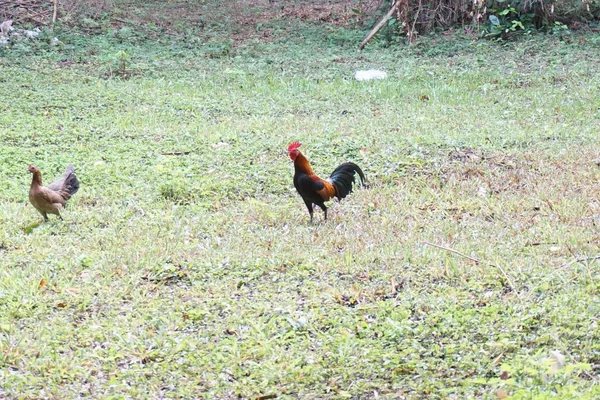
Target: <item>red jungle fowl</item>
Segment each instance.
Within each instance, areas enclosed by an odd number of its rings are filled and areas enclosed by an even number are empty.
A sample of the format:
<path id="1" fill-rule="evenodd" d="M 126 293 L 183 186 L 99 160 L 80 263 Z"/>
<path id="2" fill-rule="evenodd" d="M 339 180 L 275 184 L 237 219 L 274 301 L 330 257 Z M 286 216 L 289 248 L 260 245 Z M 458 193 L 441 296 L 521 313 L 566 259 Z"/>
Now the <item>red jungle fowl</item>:
<path id="1" fill-rule="evenodd" d="M 61 219 L 60 211 L 63 209 L 68 199 L 78 191 L 79 187 L 79 182 L 77 178 L 72 164 L 69 164 L 66 171 L 61 178 L 46 187 L 42 186 L 42 177 L 39 168 L 30 164 L 28 167 L 28 171 L 33 174 L 32 182 L 30 188 L 29 195 L 29 199 L 31 203 L 42 215 L 47 222 L 48 218 L 47 213 L 55 214 Z"/>
<path id="2" fill-rule="evenodd" d="M 310 221 L 313 222 L 313 204 L 318 206 L 324 211 L 324 219 L 327 220 L 327 208 L 324 203 L 334 197 L 340 200 L 346 197 L 352 190 L 355 179 L 355 175 L 357 172 L 363 185 L 365 178 L 364 174 L 359 166 L 351 162 L 347 162 L 338 166 L 327 179 L 320 179 L 314 172 L 307 159 L 299 150 L 301 143 L 295 142 L 288 146 L 288 153 L 294 164 L 295 169 L 294 180 L 294 186 L 304 201 L 310 215 Z"/>

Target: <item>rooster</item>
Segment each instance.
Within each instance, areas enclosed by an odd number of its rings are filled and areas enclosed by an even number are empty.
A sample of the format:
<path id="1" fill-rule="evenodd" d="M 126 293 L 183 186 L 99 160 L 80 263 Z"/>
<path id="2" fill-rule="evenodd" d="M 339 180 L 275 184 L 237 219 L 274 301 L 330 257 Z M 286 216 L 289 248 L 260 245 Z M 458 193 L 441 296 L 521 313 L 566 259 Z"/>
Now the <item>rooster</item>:
<path id="1" fill-rule="evenodd" d="M 46 187 L 42 186 L 42 178 L 40 170 L 35 166 L 29 164 L 28 171 L 33 174 L 32 182 L 30 187 L 29 196 L 30 203 L 42 214 L 46 222 L 48 219 L 47 213 L 55 214 L 62 220 L 60 212 L 64 207 L 68 199 L 72 197 L 79 189 L 79 182 L 77 178 L 72 164 L 69 164 L 66 171 L 60 179 Z"/>
<path id="2" fill-rule="evenodd" d="M 334 197 L 340 200 L 346 197 L 352 190 L 355 179 L 355 175 L 357 172 L 363 185 L 365 178 L 364 174 L 359 166 L 351 162 L 347 162 L 338 166 L 327 179 L 320 179 L 314 172 L 307 159 L 299 150 L 301 143 L 295 142 L 288 146 L 288 153 L 291 159 L 294 163 L 295 171 L 293 183 L 296 189 L 304 201 L 310 215 L 310 221 L 313 222 L 313 204 L 318 206 L 324 211 L 324 219 L 327 220 L 327 208 L 324 203 Z"/>

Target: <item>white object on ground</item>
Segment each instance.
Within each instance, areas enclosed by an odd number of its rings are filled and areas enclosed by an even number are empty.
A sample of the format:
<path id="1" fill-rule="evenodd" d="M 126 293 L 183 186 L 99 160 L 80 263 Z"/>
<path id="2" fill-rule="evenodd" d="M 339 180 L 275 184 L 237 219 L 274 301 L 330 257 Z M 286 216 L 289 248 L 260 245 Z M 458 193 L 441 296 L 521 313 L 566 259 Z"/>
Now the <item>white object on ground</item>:
<path id="1" fill-rule="evenodd" d="M 222 147 L 226 147 L 230 146 L 230 144 L 226 142 L 222 142 L 222 141 L 212 145 L 213 150 L 214 149 L 217 149 Z"/>
<path id="2" fill-rule="evenodd" d="M 39 28 L 35 28 L 34 30 L 24 30 L 24 32 L 25 36 L 31 39 L 37 38 L 41 32 Z"/>
<path id="3" fill-rule="evenodd" d="M 356 71 L 355 75 L 355 79 L 359 81 L 364 81 L 376 79 L 383 79 L 387 78 L 387 73 L 384 71 L 373 69 L 369 69 L 371 70 L 361 71 Z"/>
<path id="4" fill-rule="evenodd" d="M 552 362 L 552 369 L 555 373 L 565 365 L 565 356 L 555 349 L 554 351 L 551 351 L 550 355 L 551 355 L 550 359 Z"/>

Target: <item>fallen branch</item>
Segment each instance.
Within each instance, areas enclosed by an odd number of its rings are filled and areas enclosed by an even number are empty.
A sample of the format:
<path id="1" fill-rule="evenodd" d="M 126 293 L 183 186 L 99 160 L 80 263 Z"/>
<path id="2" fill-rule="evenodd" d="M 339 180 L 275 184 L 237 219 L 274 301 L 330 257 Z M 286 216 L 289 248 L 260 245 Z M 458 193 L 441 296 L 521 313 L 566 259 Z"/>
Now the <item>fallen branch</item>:
<path id="1" fill-rule="evenodd" d="M 532 247 L 546 245 L 556 245 L 559 243 L 557 242 L 528 242 L 524 244 L 526 245 L 524 246 L 530 246 Z"/>
<path id="2" fill-rule="evenodd" d="M 367 43 L 384 25 L 392 15 L 398 8 L 399 4 L 399 1 L 396 1 L 392 6 L 388 12 L 381 20 L 365 38 L 359 45 L 359 49 L 362 50 L 363 48 Z"/>
<path id="3" fill-rule="evenodd" d="M 425 241 L 424 244 L 430 246 L 445 250 L 453 253 L 470 260 L 478 264 L 484 264 L 484 262 L 483 261 L 472 257 L 458 251 L 451 248 L 439 245 Z"/>
<path id="4" fill-rule="evenodd" d="M 600 253 L 599 255 L 587 257 L 578 257 L 575 255 L 573 255 L 573 259 L 569 261 L 562 264 L 554 269 L 550 275 L 549 275 L 538 284 L 538 287 L 547 282 L 553 279 L 555 275 L 566 285 L 568 284 L 567 280 L 561 275 L 559 271 L 561 271 L 566 268 L 572 266 L 573 264 L 580 263 L 585 266 L 585 263 L 592 261 L 599 260 L 600 258 Z M 572 255 L 574 253 L 571 251 Z M 529 291 L 532 292 L 532 290 Z"/>
<path id="5" fill-rule="evenodd" d="M 122 18 L 116 17 L 112 17 L 110 18 L 116 21 L 128 24 L 132 24 L 133 22 L 130 20 L 126 20 Z"/>
<path id="6" fill-rule="evenodd" d="M 521 296 L 516 289 L 516 287 L 505 271 L 501 266 L 480 260 L 476 258 L 467 255 L 451 248 L 439 245 L 425 241 L 424 244 L 430 246 L 434 247 L 453 253 L 462 257 L 470 260 L 478 264 L 483 264 L 491 266 L 498 269 L 501 272 L 511 288 L 520 300 L 522 300 Z"/>
<path id="7" fill-rule="evenodd" d="M 586 262 L 600 259 L 600 255 L 596 255 L 596 256 L 578 258 L 574 257 L 574 259 L 570 261 L 563 264 L 556 269 L 560 270 L 569 266 L 576 263 L 580 263 L 582 264 Z"/>

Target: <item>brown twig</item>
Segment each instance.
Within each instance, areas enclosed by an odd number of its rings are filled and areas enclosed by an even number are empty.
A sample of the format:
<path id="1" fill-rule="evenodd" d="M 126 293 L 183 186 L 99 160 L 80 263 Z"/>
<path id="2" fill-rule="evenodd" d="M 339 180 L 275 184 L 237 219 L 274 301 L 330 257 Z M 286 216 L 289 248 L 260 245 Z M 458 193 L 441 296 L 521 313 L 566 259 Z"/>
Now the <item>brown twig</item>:
<path id="1" fill-rule="evenodd" d="M 122 18 L 116 17 L 111 17 L 111 19 L 116 21 L 128 24 L 130 24 L 133 22 L 130 20 L 126 20 Z"/>
<path id="2" fill-rule="evenodd" d="M 501 272 L 511 288 L 520 300 L 522 300 L 521 296 L 516 289 L 516 287 L 505 271 L 501 266 L 489 262 L 483 261 L 478 259 L 467 255 L 451 248 L 424 241 L 424 244 L 430 246 L 434 247 L 453 253 L 462 257 L 470 260 L 478 264 L 485 264 L 493 267 L 497 269 Z"/>
<path id="3" fill-rule="evenodd" d="M 419 3 L 416 14 L 414 17 L 412 27 L 411 26 L 409 33 L 408 31 L 409 42 L 412 44 L 414 41 L 414 33 L 415 27 L 419 17 L 420 12 L 422 8 L 422 0 L 419 0 Z"/>
<path id="4" fill-rule="evenodd" d="M 384 25 L 392 15 L 398 7 L 400 2 L 399 0 L 395 2 L 387 13 L 380 21 L 371 31 L 359 45 L 359 49 L 361 49 L 362 50 L 367 43 Z"/>
<path id="5" fill-rule="evenodd" d="M 558 272 L 574 264 L 579 263 L 583 263 L 600 259 L 600 254 L 595 256 L 587 257 L 578 257 L 571 251 L 572 256 L 573 254 L 573 259 L 560 265 L 552 271 L 552 275 L 550 275 L 545 279 L 541 283 L 546 282 L 552 279 L 554 275 L 558 276 L 561 281 L 566 285 L 568 283 L 565 278 Z"/>
<path id="6" fill-rule="evenodd" d="M 524 245 L 526 246 L 530 246 L 532 247 L 546 245 L 556 245 L 559 243 L 557 242 L 528 242 Z"/>
<path id="7" fill-rule="evenodd" d="M 165 152 L 161 153 L 161 155 L 170 156 L 174 156 L 187 155 L 191 152 L 189 151 L 176 151 L 174 152 Z"/>
<path id="8" fill-rule="evenodd" d="M 586 262 L 600 259 L 600 254 L 595 256 L 590 257 L 586 257 L 576 258 L 570 261 L 563 264 L 556 269 L 559 270 L 569 266 L 576 263 L 582 263 Z"/>
<path id="9" fill-rule="evenodd" d="M 451 248 L 439 245 L 425 241 L 424 244 L 430 246 L 445 250 L 453 253 L 470 260 L 478 264 L 482 264 L 485 263 L 481 260 L 472 257 L 458 251 Z"/>

